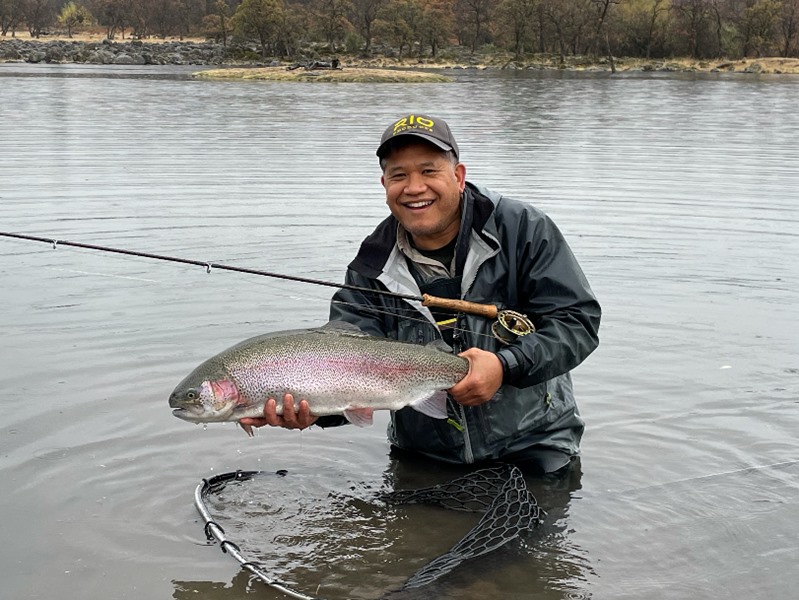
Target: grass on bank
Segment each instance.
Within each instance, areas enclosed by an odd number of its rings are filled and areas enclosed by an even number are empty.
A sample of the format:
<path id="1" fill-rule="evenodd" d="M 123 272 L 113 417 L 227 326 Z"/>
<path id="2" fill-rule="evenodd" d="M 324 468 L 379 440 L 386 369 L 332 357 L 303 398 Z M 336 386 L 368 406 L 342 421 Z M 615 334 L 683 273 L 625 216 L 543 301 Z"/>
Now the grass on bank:
<path id="1" fill-rule="evenodd" d="M 251 68 L 233 68 L 206 70 L 194 73 L 193 77 L 203 79 L 232 79 L 307 82 L 378 83 L 445 83 L 454 81 L 450 78 L 436 73 L 408 70 L 394 70 L 373 68 L 349 67 L 335 70 L 327 69 L 313 70 L 309 71 L 302 68 L 288 70 L 284 67 L 255 67 Z"/>

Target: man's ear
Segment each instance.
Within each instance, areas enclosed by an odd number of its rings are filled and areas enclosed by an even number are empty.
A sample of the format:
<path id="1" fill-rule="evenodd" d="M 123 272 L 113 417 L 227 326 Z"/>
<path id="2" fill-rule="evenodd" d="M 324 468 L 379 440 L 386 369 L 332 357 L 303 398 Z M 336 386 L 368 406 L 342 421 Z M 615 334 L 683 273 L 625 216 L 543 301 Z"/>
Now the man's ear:
<path id="1" fill-rule="evenodd" d="M 465 184 L 466 168 L 463 163 L 458 163 L 455 167 L 455 174 L 458 181 L 459 187 L 459 191 L 463 192 L 465 188 Z"/>

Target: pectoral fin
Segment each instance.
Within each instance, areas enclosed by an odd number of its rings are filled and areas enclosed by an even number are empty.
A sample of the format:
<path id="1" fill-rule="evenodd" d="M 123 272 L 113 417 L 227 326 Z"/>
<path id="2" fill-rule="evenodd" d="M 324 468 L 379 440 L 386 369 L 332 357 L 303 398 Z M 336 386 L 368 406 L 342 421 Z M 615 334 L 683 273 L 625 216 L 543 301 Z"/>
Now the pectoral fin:
<path id="1" fill-rule="evenodd" d="M 356 426 L 361 427 L 371 426 L 373 423 L 373 409 L 369 408 L 355 408 L 353 409 L 345 409 L 343 412 L 345 418 L 351 423 Z"/>

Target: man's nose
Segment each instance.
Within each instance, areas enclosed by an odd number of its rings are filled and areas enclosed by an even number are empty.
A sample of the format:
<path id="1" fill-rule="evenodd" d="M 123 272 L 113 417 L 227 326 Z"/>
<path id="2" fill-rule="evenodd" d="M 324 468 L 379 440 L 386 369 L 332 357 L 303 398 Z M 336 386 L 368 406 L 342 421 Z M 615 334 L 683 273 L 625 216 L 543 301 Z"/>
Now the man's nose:
<path id="1" fill-rule="evenodd" d="M 426 184 L 423 176 L 419 173 L 410 173 L 408 177 L 407 184 L 405 188 L 405 193 L 415 195 L 422 193 L 426 190 Z"/>

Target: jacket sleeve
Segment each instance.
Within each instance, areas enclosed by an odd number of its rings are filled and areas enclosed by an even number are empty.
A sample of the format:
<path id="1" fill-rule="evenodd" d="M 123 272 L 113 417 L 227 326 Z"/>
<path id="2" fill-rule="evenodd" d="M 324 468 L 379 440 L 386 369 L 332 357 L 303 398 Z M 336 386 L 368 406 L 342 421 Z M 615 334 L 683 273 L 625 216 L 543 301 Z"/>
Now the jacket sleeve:
<path id="1" fill-rule="evenodd" d="M 505 370 L 505 383 L 519 387 L 531 386 L 568 372 L 580 364 L 598 345 L 598 332 L 601 315 L 601 309 L 580 266 L 562 234 L 553 221 L 542 213 L 528 208 L 525 215 L 507 230 L 503 245 L 507 242 L 509 277 L 516 279 L 508 284 L 516 286 L 520 310 L 532 317 L 536 329 L 535 333 L 521 337 L 512 344 L 499 350 L 498 355 Z"/>
<path id="2" fill-rule="evenodd" d="M 385 305 L 384 296 L 355 290 L 341 289 L 331 299 L 329 321 L 342 321 L 355 325 L 366 334 L 382 337 L 390 337 L 390 331 L 396 329 L 396 310 Z M 347 272 L 345 279 L 346 284 L 363 288 L 378 289 L 383 289 L 378 282 L 367 278 L 350 268 Z"/>

